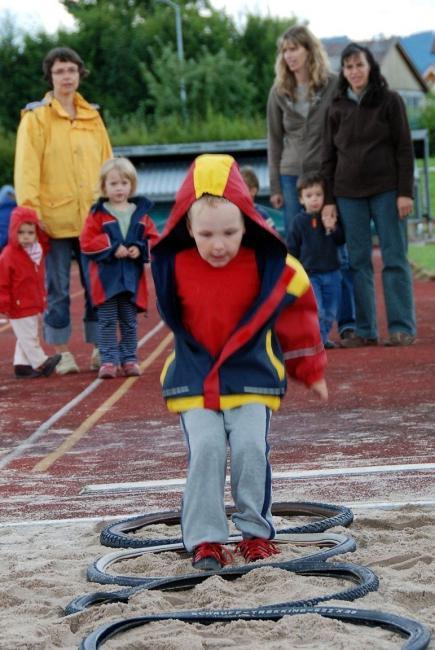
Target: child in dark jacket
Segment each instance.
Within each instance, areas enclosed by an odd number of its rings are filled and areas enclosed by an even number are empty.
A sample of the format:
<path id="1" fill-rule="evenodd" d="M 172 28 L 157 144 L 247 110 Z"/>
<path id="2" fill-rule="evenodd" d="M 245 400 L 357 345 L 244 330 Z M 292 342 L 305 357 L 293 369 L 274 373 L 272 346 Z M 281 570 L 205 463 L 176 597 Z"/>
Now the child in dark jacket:
<path id="1" fill-rule="evenodd" d="M 92 301 L 98 312 L 97 334 L 101 363 L 98 377 L 104 379 L 116 377 L 121 368 L 124 376 L 139 376 L 140 370 L 137 359 L 137 313 L 147 309 L 147 289 L 144 263 L 149 262 L 149 250 L 148 241 L 158 239 L 158 232 L 147 212 L 151 205 L 150 201 L 144 197 L 131 198 L 137 187 L 137 176 L 135 168 L 127 158 L 117 158 L 106 161 L 100 171 L 100 189 L 102 196 L 92 208 L 86 220 L 80 239 L 81 250 L 86 268 Z M 117 329 L 119 323 L 120 339 L 118 342 Z"/>
<path id="2" fill-rule="evenodd" d="M 37 213 L 31 208 L 18 206 L 12 210 L 9 227 L 8 242 L 0 256 L 0 313 L 6 314 L 17 339 L 14 356 L 14 370 L 16 378 L 33 378 L 51 375 L 61 358 L 60 353 L 49 357 L 41 347 L 38 332 L 40 316 L 43 312 L 46 305 L 44 263 L 43 259 L 48 247 L 48 239 L 40 227 Z"/>
<path id="3" fill-rule="evenodd" d="M 299 263 L 288 255 L 284 244 L 258 213 L 232 156 L 206 154 L 194 161 L 177 195 L 175 203 L 161 237 L 152 250 L 152 269 L 160 313 L 174 333 L 175 350 L 166 361 L 161 378 L 168 410 L 179 413 L 189 452 L 189 468 L 182 510 L 182 529 L 185 548 L 193 554 L 192 566 L 201 570 L 218 570 L 233 557 L 223 545 L 229 540 L 224 501 L 227 443 L 231 454 L 231 482 L 236 511 L 232 518 L 243 538 L 238 548 L 248 562 L 279 552 L 271 541 L 275 534 L 271 513 L 272 496 L 268 436 L 271 412 L 277 409 L 286 390 L 286 368 L 289 376 L 303 383 L 324 400 L 328 397 L 324 377 L 325 355 L 319 332 L 316 304 L 307 275 Z"/>
<path id="4" fill-rule="evenodd" d="M 0 190 L 0 253 L 6 245 L 8 240 L 8 233 L 10 220 L 12 211 L 16 206 L 15 193 L 14 188 L 10 185 L 4 185 Z"/>
<path id="5" fill-rule="evenodd" d="M 240 173 L 247 186 L 254 203 L 254 205 L 257 211 L 271 227 L 275 228 L 275 224 L 271 215 L 267 207 L 256 202 L 255 200 L 260 189 L 259 179 L 253 167 L 246 165 L 241 167 L 240 168 Z"/>
<path id="6" fill-rule="evenodd" d="M 297 184 L 300 203 L 304 206 L 305 210 L 298 213 L 289 232 L 287 243 L 289 252 L 300 260 L 308 274 L 315 293 L 318 306 L 321 335 L 325 348 L 329 349 L 338 347 L 335 343 L 329 340 L 329 334 L 337 315 L 341 289 L 341 282 L 340 261 L 337 247 L 344 243 L 344 233 L 337 219 L 330 216 L 325 218 L 321 216 L 322 208 L 324 204 L 324 181 L 321 175 L 317 173 L 307 173 L 299 177 Z"/>

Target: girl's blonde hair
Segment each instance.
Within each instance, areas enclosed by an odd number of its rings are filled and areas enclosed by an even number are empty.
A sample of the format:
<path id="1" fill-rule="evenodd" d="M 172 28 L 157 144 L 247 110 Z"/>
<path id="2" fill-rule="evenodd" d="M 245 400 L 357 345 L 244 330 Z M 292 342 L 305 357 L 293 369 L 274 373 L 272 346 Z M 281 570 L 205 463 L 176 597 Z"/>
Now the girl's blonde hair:
<path id="1" fill-rule="evenodd" d="M 114 170 L 118 171 L 121 176 L 127 178 L 131 184 L 130 197 L 135 194 L 137 187 L 137 173 L 133 164 L 126 158 L 119 157 L 107 160 L 102 166 L 100 170 L 99 181 L 99 193 L 104 196 L 106 178 L 110 171 Z"/>
<path id="2" fill-rule="evenodd" d="M 308 59 L 307 59 L 309 79 L 309 97 L 313 97 L 317 90 L 326 84 L 330 70 L 329 60 L 325 50 L 320 40 L 316 38 L 308 28 L 304 26 L 296 26 L 289 29 L 278 39 L 277 46 L 277 57 L 275 63 L 275 85 L 279 93 L 289 95 L 293 102 L 296 100 L 296 92 L 297 84 L 295 76 L 289 69 L 284 59 L 283 55 L 285 48 L 288 44 L 304 46 L 308 53 Z"/>

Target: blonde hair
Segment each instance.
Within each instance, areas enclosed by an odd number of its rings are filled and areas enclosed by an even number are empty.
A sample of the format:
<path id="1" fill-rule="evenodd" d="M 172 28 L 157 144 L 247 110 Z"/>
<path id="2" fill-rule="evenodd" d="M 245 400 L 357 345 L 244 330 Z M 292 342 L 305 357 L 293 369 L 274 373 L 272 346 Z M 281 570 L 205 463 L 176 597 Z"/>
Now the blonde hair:
<path id="1" fill-rule="evenodd" d="M 309 97 L 313 97 L 317 90 L 326 84 L 330 70 L 329 60 L 326 52 L 322 44 L 307 27 L 302 25 L 290 28 L 278 39 L 277 46 L 277 57 L 275 63 L 275 79 L 274 83 L 279 94 L 288 94 L 292 100 L 296 101 L 296 94 L 297 82 L 294 74 L 289 69 L 283 57 L 284 50 L 287 45 L 299 45 L 303 47 L 307 50 L 308 54 L 307 62 L 309 79 L 308 86 Z"/>
<path id="2" fill-rule="evenodd" d="M 233 203 L 226 198 L 222 196 L 220 196 L 205 193 L 194 202 L 193 202 L 188 211 L 187 216 L 188 220 L 190 220 L 194 208 L 196 213 L 198 212 L 197 207 L 198 209 L 205 205 L 214 208 L 218 207 L 219 204 L 226 203 Z"/>
<path id="3" fill-rule="evenodd" d="M 135 167 L 127 158 L 120 157 L 107 160 L 102 166 L 100 170 L 99 181 L 99 191 L 104 197 L 106 179 L 111 170 L 117 170 L 121 176 L 127 178 L 131 184 L 130 197 L 135 194 L 137 187 L 137 173 Z"/>

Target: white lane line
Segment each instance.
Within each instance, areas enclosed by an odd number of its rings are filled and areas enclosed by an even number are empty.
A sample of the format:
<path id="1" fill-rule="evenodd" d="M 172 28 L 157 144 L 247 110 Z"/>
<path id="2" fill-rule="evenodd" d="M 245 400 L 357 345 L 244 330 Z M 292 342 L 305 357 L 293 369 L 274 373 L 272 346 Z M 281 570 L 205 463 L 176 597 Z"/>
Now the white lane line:
<path id="1" fill-rule="evenodd" d="M 43 435 L 56 422 L 69 412 L 97 388 L 104 381 L 97 378 L 79 394 L 66 404 L 38 427 L 30 436 L 13 450 L 0 459 L 0 470 L 5 467 L 15 458 L 21 455 L 22 452 L 29 447 Z M 142 338 L 138 343 L 138 348 L 142 347 L 145 343 L 157 333 L 165 324 L 161 320 L 156 326 L 145 335 Z"/>
<path id="2" fill-rule="evenodd" d="M 331 476 L 358 475 L 400 472 L 423 471 L 428 471 L 435 470 L 435 463 L 423 463 L 417 464 L 379 465 L 344 468 L 334 468 L 319 470 L 291 471 L 281 472 L 272 472 L 272 480 L 285 480 L 307 478 L 317 478 Z M 79 494 L 85 494 L 107 492 L 119 492 L 139 490 L 156 490 L 162 488 L 167 488 L 185 486 L 186 479 L 170 479 L 166 480 L 157 480 L 121 483 L 99 484 L 91 484 L 84 487 Z M 229 483 L 228 475 L 225 482 Z"/>
<path id="3" fill-rule="evenodd" d="M 0 529 L 5 528 L 24 528 L 33 526 L 68 525 L 73 525 L 126 520 L 132 518 L 146 514 L 160 514 L 165 511 L 161 510 L 143 513 L 144 511 L 133 513 L 114 515 L 74 518 L 43 520 L 36 520 L 9 522 L 0 523 Z M 386 510 L 401 509 L 409 507 L 416 507 L 431 508 L 435 506 L 435 499 L 427 500 L 414 500 L 390 502 L 356 502 L 335 504 L 344 506 L 354 510 Z"/>

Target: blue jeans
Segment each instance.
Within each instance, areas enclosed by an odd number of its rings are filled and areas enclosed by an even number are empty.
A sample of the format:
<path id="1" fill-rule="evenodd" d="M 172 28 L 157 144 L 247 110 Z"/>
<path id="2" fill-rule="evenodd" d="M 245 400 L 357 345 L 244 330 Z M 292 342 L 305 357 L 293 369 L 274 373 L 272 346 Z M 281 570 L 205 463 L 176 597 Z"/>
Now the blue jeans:
<path id="1" fill-rule="evenodd" d="M 116 365 L 122 365 L 128 362 L 137 362 L 137 306 L 131 302 L 130 297 L 126 292 L 115 296 L 98 306 L 97 341 L 102 363 L 112 363 Z M 118 325 L 120 333 L 120 338 L 118 341 Z"/>
<path id="2" fill-rule="evenodd" d="M 399 218 L 397 210 L 397 192 L 391 191 L 365 198 L 337 198 L 341 219 L 344 227 L 354 285 L 356 313 L 356 331 L 359 336 L 370 338 L 378 338 L 372 250 L 371 220 L 373 220 L 378 235 L 383 264 L 382 279 L 388 329 L 389 333 L 402 332 L 415 335 L 416 331 L 415 311 L 411 270 L 407 257 L 407 222 Z"/>
<path id="3" fill-rule="evenodd" d="M 310 273 L 309 275 L 318 306 L 320 330 L 323 344 L 328 340 L 329 333 L 336 318 L 340 295 L 341 275 L 340 269 L 335 271 L 319 273 Z"/>
<path id="4" fill-rule="evenodd" d="M 340 334 L 348 329 L 355 330 L 355 307 L 354 290 L 352 274 L 349 264 L 349 255 L 345 244 L 337 248 L 340 262 L 341 282 L 340 290 L 341 289 L 337 314 L 337 320 L 338 330 Z"/>
<path id="5" fill-rule="evenodd" d="M 290 229 L 297 214 L 301 210 L 302 206 L 299 202 L 298 192 L 296 186 L 298 176 L 286 175 L 281 175 L 280 178 L 281 188 L 284 199 L 283 224 L 284 228 L 284 238 L 286 241 Z"/>
<path id="6" fill-rule="evenodd" d="M 61 345 L 68 343 L 71 333 L 70 302 L 70 275 L 73 255 L 79 264 L 81 282 L 85 293 L 85 306 L 84 323 L 85 341 L 89 343 L 96 343 L 96 328 L 97 314 L 93 308 L 88 293 L 81 263 L 81 258 L 78 238 L 65 238 L 63 239 L 50 239 L 50 249 L 47 255 L 46 262 L 47 309 L 44 315 L 43 334 L 45 341 L 50 344 Z"/>

